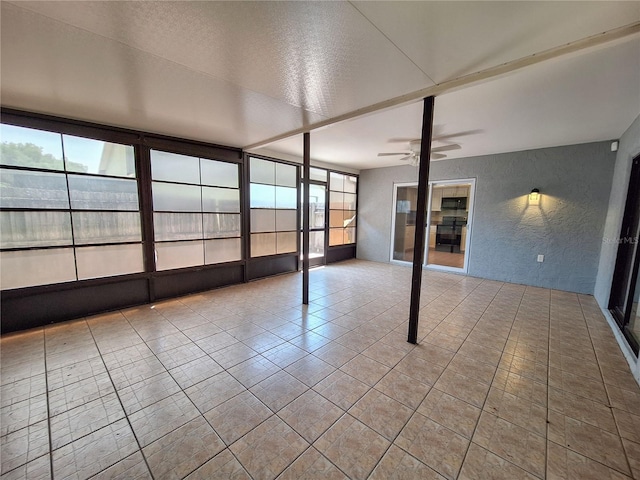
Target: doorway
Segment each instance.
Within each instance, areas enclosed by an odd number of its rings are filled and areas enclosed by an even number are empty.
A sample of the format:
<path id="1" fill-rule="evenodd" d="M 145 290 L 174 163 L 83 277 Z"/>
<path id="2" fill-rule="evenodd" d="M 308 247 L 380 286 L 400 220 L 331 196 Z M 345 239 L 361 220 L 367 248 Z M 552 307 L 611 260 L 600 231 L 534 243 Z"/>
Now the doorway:
<path id="1" fill-rule="evenodd" d="M 414 183 L 408 184 L 395 184 L 394 193 L 394 209 L 392 233 L 391 261 L 412 262 L 414 249 L 418 185 Z"/>
<path id="2" fill-rule="evenodd" d="M 428 240 L 426 250 L 426 265 L 432 268 L 466 273 L 468 268 L 468 258 L 473 208 L 473 198 L 475 190 L 475 179 L 465 179 L 430 183 L 429 196 L 429 204 L 427 222 L 428 230 L 427 234 Z"/>
<path id="3" fill-rule="evenodd" d="M 322 265 L 326 264 L 326 226 L 327 214 L 326 210 L 327 200 L 327 190 L 326 183 L 312 181 L 309 186 L 309 263 L 310 267 Z"/>
<path id="4" fill-rule="evenodd" d="M 640 265 L 640 258 L 638 246 L 640 233 L 640 191 L 638 187 L 640 183 L 640 155 L 632 160 L 632 166 L 620 237 L 617 239 L 618 249 L 609 302 L 609 310 L 636 355 L 639 353 L 640 333 L 640 313 L 638 306 L 640 295 L 640 282 L 638 282 L 638 273 Z"/>

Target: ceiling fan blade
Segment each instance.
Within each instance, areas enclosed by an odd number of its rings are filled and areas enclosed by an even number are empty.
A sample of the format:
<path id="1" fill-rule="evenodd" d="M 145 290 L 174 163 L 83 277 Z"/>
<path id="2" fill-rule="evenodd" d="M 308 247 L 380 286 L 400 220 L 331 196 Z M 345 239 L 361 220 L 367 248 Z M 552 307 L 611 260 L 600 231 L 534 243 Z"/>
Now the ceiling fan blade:
<path id="1" fill-rule="evenodd" d="M 411 138 L 401 138 L 395 137 L 397 138 L 392 138 L 388 139 L 388 143 L 409 143 L 418 140 L 418 141 L 421 139 Z"/>
<path id="2" fill-rule="evenodd" d="M 432 153 L 442 152 L 446 151 L 457 150 L 461 149 L 461 146 L 458 144 L 451 144 L 453 145 L 448 145 L 436 147 L 433 147 L 431 150 Z"/>
<path id="3" fill-rule="evenodd" d="M 406 152 L 394 152 L 380 153 L 379 152 L 377 156 L 389 156 L 406 155 L 410 153 L 408 152 L 404 151 Z"/>
<path id="4" fill-rule="evenodd" d="M 483 130 L 481 129 L 476 129 L 474 130 L 462 131 L 460 132 L 443 135 L 434 136 L 432 137 L 432 141 L 440 140 L 457 137 L 478 134 L 483 132 Z"/>
<path id="5" fill-rule="evenodd" d="M 448 157 L 444 154 L 438 153 L 432 153 L 431 156 L 432 159 L 436 160 Z"/>
<path id="6" fill-rule="evenodd" d="M 413 157 L 413 155 L 410 155 L 406 156 L 400 159 L 400 161 L 404 161 L 411 160 Z"/>

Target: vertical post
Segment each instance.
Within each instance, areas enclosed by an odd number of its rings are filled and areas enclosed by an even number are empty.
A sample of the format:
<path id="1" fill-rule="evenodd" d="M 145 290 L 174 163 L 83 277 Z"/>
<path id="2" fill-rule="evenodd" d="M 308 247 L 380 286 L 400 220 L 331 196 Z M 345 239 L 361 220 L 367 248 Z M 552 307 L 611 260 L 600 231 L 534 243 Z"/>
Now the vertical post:
<path id="1" fill-rule="evenodd" d="M 302 241 L 303 269 L 303 304 L 309 305 L 309 226 L 310 222 L 309 215 L 309 202 L 310 158 L 310 133 L 306 131 L 303 135 L 303 197 L 302 201 L 303 215 Z"/>
<path id="2" fill-rule="evenodd" d="M 422 132 L 420 156 L 415 235 L 410 310 L 408 334 L 408 343 L 417 344 L 418 323 L 422 274 L 422 267 L 424 256 L 426 229 L 426 222 L 429 172 L 431 151 L 431 142 L 433 122 L 434 97 L 430 96 L 424 99 Z"/>

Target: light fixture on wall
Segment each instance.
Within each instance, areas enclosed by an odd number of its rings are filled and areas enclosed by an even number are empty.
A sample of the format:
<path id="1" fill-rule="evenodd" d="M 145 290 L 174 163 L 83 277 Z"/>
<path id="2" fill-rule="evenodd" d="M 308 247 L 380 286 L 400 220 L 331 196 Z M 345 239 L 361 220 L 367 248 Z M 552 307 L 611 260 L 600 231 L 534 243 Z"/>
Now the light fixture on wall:
<path id="1" fill-rule="evenodd" d="M 530 193 L 529 196 L 529 205 L 534 206 L 535 206 L 539 205 L 540 199 L 540 193 L 539 189 L 535 188 L 533 188 Z"/>

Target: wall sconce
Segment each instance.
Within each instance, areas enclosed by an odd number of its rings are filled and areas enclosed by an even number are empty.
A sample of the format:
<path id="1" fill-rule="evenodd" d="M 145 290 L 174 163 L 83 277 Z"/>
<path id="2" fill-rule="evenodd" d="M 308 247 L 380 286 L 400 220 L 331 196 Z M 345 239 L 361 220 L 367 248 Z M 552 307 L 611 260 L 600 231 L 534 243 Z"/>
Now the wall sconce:
<path id="1" fill-rule="evenodd" d="M 535 188 L 533 189 L 532 189 L 529 195 L 529 205 L 532 206 L 538 206 L 540 201 L 540 193 L 539 189 Z"/>

